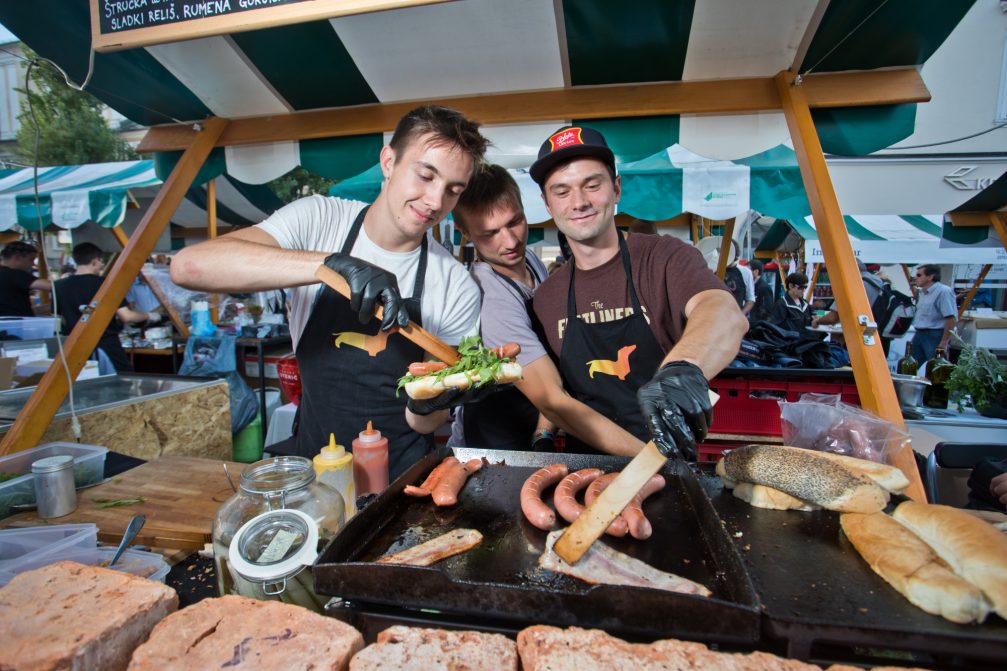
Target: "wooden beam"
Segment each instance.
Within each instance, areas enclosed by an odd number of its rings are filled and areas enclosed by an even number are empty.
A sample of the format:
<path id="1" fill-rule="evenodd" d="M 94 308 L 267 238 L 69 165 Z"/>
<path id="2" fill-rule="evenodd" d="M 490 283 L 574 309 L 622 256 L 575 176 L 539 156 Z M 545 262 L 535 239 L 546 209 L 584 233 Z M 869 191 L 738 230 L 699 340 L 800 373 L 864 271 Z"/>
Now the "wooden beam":
<path id="1" fill-rule="evenodd" d="M 958 319 L 960 320 L 965 311 L 967 311 L 982 282 L 992 267 L 992 264 L 986 264 L 983 267 L 979 275 L 970 288 L 963 300 L 961 305 L 958 310 Z"/>
<path id="2" fill-rule="evenodd" d="M 816 130 L 814 126 L 803 85 L 794 84 L 794 73 L 783 71 L 775 79 L 808 198 L 817 227 L 824 258 L 848 349 L 861 404 L 867 410 L 900 427 L 905 425 L 879 337 L 875 334 L 873 344 L 866 344 L 866 330 L 859 320 L 873 321 L 871 310 Z M 918 501 L 927 500 L 911 448 L 895 451 L 893 464 L 905 473 L 911 484 L 905 494 Z"/>
<path id="3" fill-rule="evenodd" d="M 719 254 L 717 269 L 717 275 L 722 281 L 725 276 L 733 238 L 734 219 L 729 219 L 723 223 L 722 241 Z"/>
<path id="4" fill-rule="evenodd" d="M 439 104 L 457 109 L 484 124 L 526 123 L 570 119 L 623 118 L 651 115 L 708 114 L 741 113 L 781 109 L 781 102 L 772 78 L 747 78 L 742 79 L 645 84 L 590 86 L 357 106 L 233 120 L 218 142 L 218 147 L 391 132 L 400 118 L 418 104 Z M 928 102 L 930 95 L 916 68 L 831 74 L 813 74 L 804 78 L 807 103 L 813 108 Z M 193 123 L 151 127 L 137 148 L 141 153 L 178 150 L 188 147 L 196 133 Z"/>
<path id="5" fill-rule="evenodd" d="M 68 392 L 68 378 L 75 379 L 106 329 L 127 291 L 192 182 L 195 176 L 228 124 L 226 120 L 214 118 L 205 122 L 203 130 L 183 155 L 159 191 L 151 206 L 89 306 L 93 308 L 81 317 L 64 343 L 66 373 L 60 361 L 54 361 L 45 374 L 0 444 L 0 455 L 31 448 L 38 444 Z"/>
<path id="6" fill-rule="evenodd" d="M 175 309 L 170 299 L 166 294 L 155 277 L 141 267 L 140 276 L 144 282 L 148 285 L 164 309 L 166 314 L 180 335 L 185 338 L 189 338 L 189 330 L 187 325 L 181 316 Z"/>
<path id="7" fill-rule="evenodd" d="M 997 233 L 1001 242 L 1001 245 L 1007 248 L 1007 222 L 1002 213 L 994 212 L 990 212 L 988 215 L 989 226 Z"/>
<path id="8" fill-rule="evenodd" d="M 5 231 L 0 233 L 0 244 L 6 244 L 20 240 L 22 236 L 18 231 Z"/>
<path id="9" fill-rule="evenodd" d="M 813 294 L 821 272 L 822 264 L 815 263 L 817 264 L 813 264 L 814 269 L 805 297 L 808 302 L 813 302 Z"/>
<path id="10" fill-rule="evenodd" d="M 217 226 L 217 208 L 215 179 L 210 179 L 206 185 L 207 219 L 207 239 L 211 240 L 218 237 Z M 211 323 L 216 324 L 219 322 L 219 310 L 220 296 L 216 293 L 211 293 L 209 297 L 209 303 L 210 319 Z"/>
<path id="11" fill-rule="evenodd" d="M 119 224 L 111 229 L 111 231 L 119 244 L 124 249 L 127 245 L 129 240 L 128 236 Z"/>
<path id="12" fill-rule="evenodd" d="M 990 225 L 989 212 L 950 212 L 948 215 L 953 227 L 985 227 Z"/>

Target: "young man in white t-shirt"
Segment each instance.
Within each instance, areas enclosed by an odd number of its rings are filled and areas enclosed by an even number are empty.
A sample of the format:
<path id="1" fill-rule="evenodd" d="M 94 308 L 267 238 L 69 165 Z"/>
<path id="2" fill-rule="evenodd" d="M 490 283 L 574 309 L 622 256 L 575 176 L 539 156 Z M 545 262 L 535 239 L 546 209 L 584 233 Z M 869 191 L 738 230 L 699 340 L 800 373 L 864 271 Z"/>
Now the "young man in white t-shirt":
<path id="1" fill-rule="evenodd" d="M 478 125 L 453 110 L 433 105 L 416 108 L 401 119 L 389 145 L 381 150 L 380 163 L 385 182 L 373 205 L 331 197 L 311 196 L 285 206 L 262 223 L 180 251 L 171 265 L 172 279 L 179 285 L 211 292 L 245 292 L 279 288 L 294 288 L 290 311 L 291 334 L 300 369 L 303 393 L 299 414 L 296 452 L 309 457 L 317 452 L 334 432 L 339 443 L 348 446 L 370 419 L 389 441 L 391 478 L 397 476 L 434 446 L 429 434 L 446 420 L 450 404 L 472 400 L 464 395 L 446 393 L 431 401 L 416 402 L 396 393 L 396 382 L 411 362 L 425 359 L 420 349 L 390 329 L 411 319 L 452 346 L 478 329 L 479 289 L 462 266 L 437 244 L 428 244 L 428 231 L 451 211 L 485 152 L 487 141 L 478 133 Z M 347 301 L 316 281 L 314 272 L 323 263 L 345 277 L 353 297 Z M 385 309 L 380 324 L 372 315 L 378 303 Z"/>

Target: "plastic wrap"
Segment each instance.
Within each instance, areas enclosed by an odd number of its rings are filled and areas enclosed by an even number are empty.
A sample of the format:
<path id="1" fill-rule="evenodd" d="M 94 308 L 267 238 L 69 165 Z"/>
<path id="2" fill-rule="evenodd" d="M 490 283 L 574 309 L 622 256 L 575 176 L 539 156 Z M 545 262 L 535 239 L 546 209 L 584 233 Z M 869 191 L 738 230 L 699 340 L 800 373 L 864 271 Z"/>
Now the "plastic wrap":
<path id="1" fill-rule="evenodd" d="M 893 455 L 909 444 L 910 435 L 899 427 L 858 407 L 841 402 L 839 395 L 803 394 L 798 402 L 780 401 L 781 419 L 783 443 L 787 445 L 835 453 L 883 463 L 892 463 Z"/>

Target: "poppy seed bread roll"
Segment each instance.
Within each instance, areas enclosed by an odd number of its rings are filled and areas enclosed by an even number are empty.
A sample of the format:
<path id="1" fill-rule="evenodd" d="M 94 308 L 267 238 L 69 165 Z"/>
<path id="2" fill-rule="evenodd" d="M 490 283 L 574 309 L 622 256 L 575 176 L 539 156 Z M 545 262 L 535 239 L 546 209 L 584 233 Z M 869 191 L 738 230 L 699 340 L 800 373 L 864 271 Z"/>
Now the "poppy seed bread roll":
<path id="1" fill-rule="evenodd" d="M 730 451 L 718 464 L 717 473 L 733 481 L 764 485 L 832 511 L 869 513 L 881 511 L 888 502 L 889 493 L 866 475 L 855 472 L 843 464 L 823 456 L 816 451 L 771 445 L 750 445 Z"/>
<path id="2" fill-rule="evenodd" d="M 960 576 L 979 588 L 990 602 L 995 612 L 1002 617 L 1007 618 L 1007 538 L 990 524 L 963 511 L 947 506 L 908 501 L 898 505 L 892 516 L 922 539 Z"/>

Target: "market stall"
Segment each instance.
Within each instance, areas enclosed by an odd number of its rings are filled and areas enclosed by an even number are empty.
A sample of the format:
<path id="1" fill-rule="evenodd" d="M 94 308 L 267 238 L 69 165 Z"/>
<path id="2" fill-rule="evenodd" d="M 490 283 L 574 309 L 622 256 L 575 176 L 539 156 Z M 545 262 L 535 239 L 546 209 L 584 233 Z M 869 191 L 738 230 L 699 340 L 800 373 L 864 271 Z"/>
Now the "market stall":
<path id="1" fill-rule="evenodd" d="M 870 311 L 822 150 L 860 134 L 881 148 L 907 135 L 905 109 L 930 97 L 917 69 L 936 49 L 969 7 L 935 2 L 923 13 L 915 3 L 796 3 L 780 0 L 739 8 L 738 3 L 644 2 L 629 10 L 611 3 L 471 0 L 304 22 L 288 21 L 235 33 L 226 17 L 196 39 L 138 46 L 95 55 L 92 79 L 97 95 L 139 123 L 155 124 L 140 147 L 142 151 L 182 153 L 99 294 L 92 319 L 79 325 L 67 341 L 67 366 L 78 370 L 136 272 L 209 156 L 223 147 L 228 168 L 243 157 L 258 166 L 256 180 L 305 162 L 306 142 L 327 140 L 346 177 L 362 173 L 399 115 L 420 101 L 443 103 L 494 126 L 541 124 L 525 154 L 530 157 L 543 136 L 567 119 L 601 124 L 620 155 L 643 161 L 678 144 L 692 155 L 726 161 L 770 151 L 789 137 L 847 334 L 857 396 L 863 408 L 901 425 L 901 414 L 880 346 L 872 343 L 858 318 Z M 428 501 L 404 497 L 405 487 L 420 485 L 443 454 L 431 454 L 375 498 L 343 530 L 341 509 L 318 528 L 292 511 L 283 522 L 303 531 L 297 555 L 312 531 L 333 540 L 314 569 L 314 589 L 324 597 L 353 591 L 358 603 L 385 607 L 395 586 L 410 590 L 406 607 L 376 612 L 377 620 L 439 626 L 449 615 L 475 629 L 500 630 L 496 616 L 511 613 L 510 632 L 538 621 L 568 626 L 571 613 L 584 613 L 584 623 L 640 638 L 678 636 L 723 644 L 745 651 L 769 649 L 817 660 L 855 657 L 858 646 L 881 644 L 933 657 L 956 654 L 968 666 L 995 665 L 1005 651 L 1004 622 L 993 617 L 983 626 L 952 625 L 909 609 L 843 543 L 834 509 L 804 513 L 740 509 L 709 471 L 675 462 L 662 471 L 671 485 L 649 504 L 662 535 L 646 543 L 626 538 L 621 550 L 712 586 L 712 597 L 676 594 L 662 599 L 645 587 L 599 588 L 537 568 L 547 535 L 518 516 L 521 484 L 534 468 L 558 457 L 529 454 L 526 462 L 486 457 L 453 507 L 431 508 Z M 37 10 L 11 5 L 0 9 L 0 19 L 40 53 L 65 65 L 72 77 L 84 78 L 89 47 L 87 3 L 80 1 L 40 23 Z M 470 553 L 430 568 L 376 564 L 380 555 L 408 547 L 462 521 L 480 522 L 485 543 Z M 16 452 L 39 441 L 67 390 L 66 380 L 54 365 L 0 445 L 0 453 Z M 900 452 L 904 498 L 924 499 L 912 455 Z M 822 569 L 779 578 L 777 553 L 797 563 L 814 556 Z M 856 589 L 818 596 L 840 565 Z M 583 461 L 562 454 L 571 466 L 622 467 L 614 457 Z M 690 540 L 675 554 L 659 550 L 680 532 Z M 842 655 L 813 647 L 817 640 L 844 644 Z M 345 581 L 328 564 L 344 564 L 359 582 Z M 366 163 L 351 159 L 362 144 L 368 148 Z M 235 497 L 276 493 L 251 487 Z M 927 635 L 905 631 L 920 619 Z M 683 168 L 683 182 L 704 174 Z M 264 632 L 284 643 L 282 632 Z"/>

